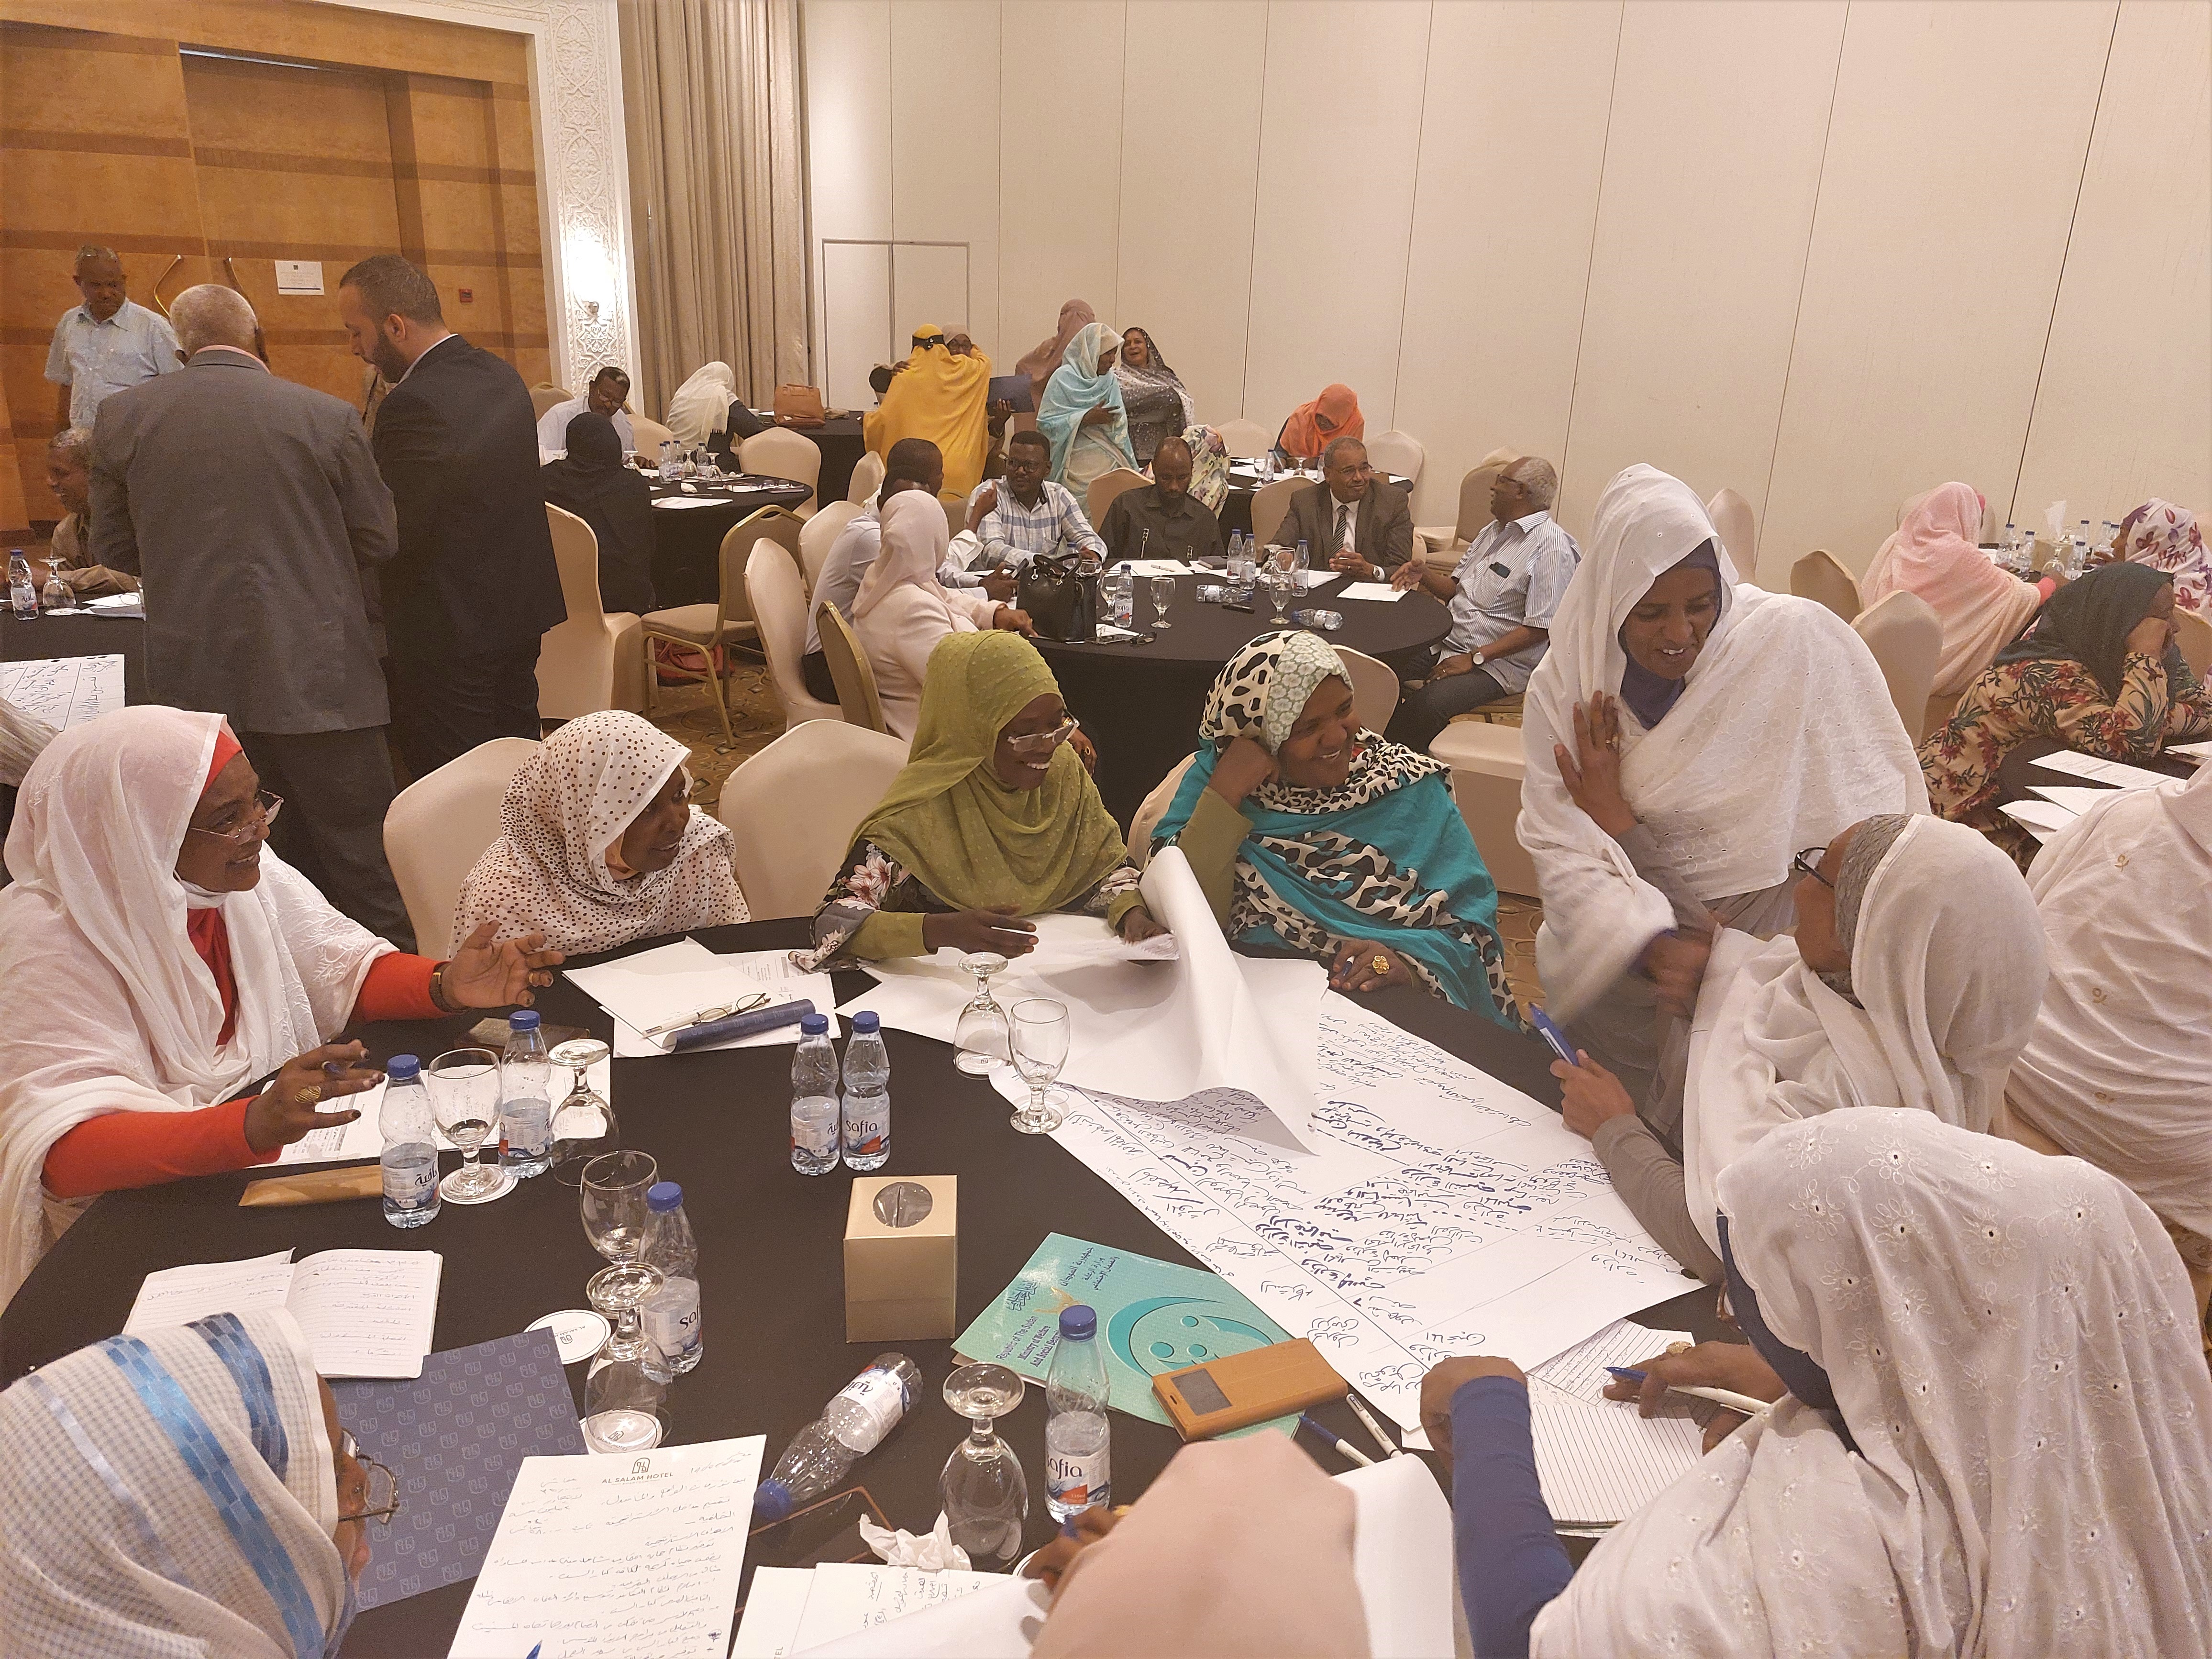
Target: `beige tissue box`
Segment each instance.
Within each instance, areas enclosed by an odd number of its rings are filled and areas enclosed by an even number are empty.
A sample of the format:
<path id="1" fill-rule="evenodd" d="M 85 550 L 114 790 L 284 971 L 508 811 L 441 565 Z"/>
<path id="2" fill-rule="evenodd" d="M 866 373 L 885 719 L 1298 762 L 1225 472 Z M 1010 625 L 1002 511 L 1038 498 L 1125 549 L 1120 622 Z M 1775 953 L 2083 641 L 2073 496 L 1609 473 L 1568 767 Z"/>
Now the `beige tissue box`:
<path id="1" fill-rule="evenodd" d="M 853 1184 L 843 1248 L 848 1341 L 852 1342 L 950 1339 L 957 1334 L 957 1176 L 857 1176 Z"/>

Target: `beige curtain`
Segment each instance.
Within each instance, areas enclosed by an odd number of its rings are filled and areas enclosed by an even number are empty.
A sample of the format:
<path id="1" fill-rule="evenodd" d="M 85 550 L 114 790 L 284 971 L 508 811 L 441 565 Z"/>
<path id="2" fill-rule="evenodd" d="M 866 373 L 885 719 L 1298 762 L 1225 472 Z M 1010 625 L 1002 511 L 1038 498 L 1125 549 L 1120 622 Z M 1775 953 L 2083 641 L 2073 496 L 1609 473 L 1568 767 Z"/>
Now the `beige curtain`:
<path id="1" fill-rule="evenodd" d="M 780 382 L 809 382 L 804 181 L 797 0 L 623 0 L 618 8 L 639 291 L 640 356 L 633 405 L 656 419 L 680 383 L 703 363 L 719 359 L 732 366 L 740 391 L 754 407 L 766 407 Z"/>

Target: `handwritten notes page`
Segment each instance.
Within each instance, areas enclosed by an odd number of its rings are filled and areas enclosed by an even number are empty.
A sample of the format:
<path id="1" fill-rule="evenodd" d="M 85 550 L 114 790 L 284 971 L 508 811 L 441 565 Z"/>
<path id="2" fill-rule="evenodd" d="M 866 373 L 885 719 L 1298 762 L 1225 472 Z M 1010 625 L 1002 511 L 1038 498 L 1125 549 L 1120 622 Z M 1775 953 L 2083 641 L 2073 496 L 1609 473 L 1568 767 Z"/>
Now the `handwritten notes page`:
<path id="1" fill-rule="evenodd" d="M 124 659 L 120 654 L 100 655 L 0 663 L 0 698 L 60 731 L 124 707 Z"/>
<path id="2" fill-rule="evenodd" d="M 281 1305 L 290 1311 L 310 1341 L 318 1370 L 326 1376 L 417 1378 L 432 1343 L 443 1257 L 428 1250 L 335 1249 L 292 1263 L 289 1250 L 235 1262 L 191 1265 L 148 1274 L 124 1329 L 129 1334 L 181 1325 L 218 1312 L 246 1313 Z"/>
<path id="3" fill-rule="evenodd" d="M 1334 993 L 1324 1000 L 1319 1036 L 1320 1086 L 1310 1128 L 1318 1152 L 1304 1158 L 1249 1138 L 1256 1114 L 1250 1100 L 1215 1091 L 1170 1105 L 1149 1105 L 1095 1092 L 1076 1097 L 1057 1139 L 1169 1233 L 1294 1334 L 1308 1336 L 1355 1386 L 1408 1430 L 1417 1426 L 1419 1382 L 1429 1365 L 1451 1355 L 1488 1351 L 1534 1367 L 1620 1316 L 1681 1292 L 1686 1281 L 1620 1200 L 1591 1151 L 1547 1108 Z"/>
<path id="4" fill-rule="evenodd" d="M 1685 1396 L 1669 1396 L 1656 1416 L 1644 1419 L 1632 1403 L 1607 1401 L 1602 1395 L 1608 1365 L 1633 1366 L 1663 1351 L 1668 1342 L 1689 1340 L 1686 1332 L 1655 1331 L 1621 1320 L 1529 1372 L 1532 1433 L 1540 1485 L 1558 1525 L 1602 1527 L 1623 1522 L 1701 1459 L 1703 1425 L 1715 1408 Z"/>
<path id="5" fill-rule="evenodd" d="M 643 1034 L 652 1028 L 765 991 L 775 1002 L 811 999 L 817 1011 L 830 1016 L 836 999 L 828 975 L 803 975 L 791 966 L 787 951 L 770 951 L 719 955 L 688 937 L 673 944 L 569 973 L 568 976 L 616 1019 L 613 1054 L 623 1057 L 660 1057 L 672 1052 L 665 1045 L 674 1032 L 655 1040 Z M 801 1036 L 796 1023 L 752 1036 L 704 1045 L 705 1049 L 795 1045 Z"/>
<path id="6" fill-rule="evenodd" d="M 568 1659 L 626 1659 L 645 1654 L 661 1659 L 722 1659 L 728 1647 L 764 1437 L 757 1436 L 635 1453 L 526 1460 L 450 1650 L 451 1659 L 524 1659 L 535 1649 Z"/>

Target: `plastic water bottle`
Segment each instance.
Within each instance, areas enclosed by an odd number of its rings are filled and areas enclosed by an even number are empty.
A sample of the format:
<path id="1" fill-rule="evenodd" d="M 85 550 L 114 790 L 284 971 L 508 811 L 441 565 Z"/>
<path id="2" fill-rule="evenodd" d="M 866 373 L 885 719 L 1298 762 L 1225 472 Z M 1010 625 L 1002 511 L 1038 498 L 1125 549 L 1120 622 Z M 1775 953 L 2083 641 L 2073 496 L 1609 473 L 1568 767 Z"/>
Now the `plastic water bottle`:
<path id="1" fill-rule="evenodd" d="M 888 1160 L 891 1132 L 890 1066 L 880 1031 L 878 1016 L 864 1010 L 854 1016 L 854 1034 L 848 1042 L 843 1064 L 842 1143 L 844 1164 L 856 1171 L 879 1170 Z"/>
<path id="2" fill-rule="evenodd" d="M 1130 628 L 1133 618 L 1134 576 L 1127 564 L 1116 564 L 1107 570 L 1101 578 L 1100 587 L 1108 602 L 1109 620 L 1115 626 Z"/>
<path id="3" fill-rule="evenodd" d="M 1110 1389 L 1104 1353 L 1097 1343 L 1096 1310 L 1077 1304 L 1061 1310 L 1059 1340 L 1047 1374 L 1047 1505 L 1055 1520 L 1065 1521 L 1086 1509 L 1110 1504 L 1110 1430 L 1107 1412 Z"/>
<path id="4" fill-rule="evenodd" d="M 803 1175 L 819 1176 L 838 1169 L 840 1161 L 840 1073 L 837 1055 L 828 1037 L 827 1016 L 817 1013 L 801 1018 L 802 1037 L 793 1057 L 792 1079 L 791 1139 L 793 1169 Z"/>
<path id="5" fill-rule="evenodd" d="M 1301 573 L 1312 569 L 1309 539 L 1301 538 L 1297 544 L 1296 571 Z M 1299 589 L 1303 592 L 1303 581 Z"/>
<path id="6" fill-rule="evenodd" d="M 536 1176 L 550 1167 L 551 1149 L 551 1063 L 539 1027 L 539 1014 L 526 1008 L 509 1015 L 509 1036 L 501 1068 L 501 1091 L 500 1164 L 519 1180 Z"/>
<path id="7" fill-rule="evenodd" d="M 698 1274 L 698 1247 L 683 1206 L 683 1191 L 678 1183 L 664 1181 L 654 1184 L 647 1190 L 647 1218 L 641 1260 L 662 1273 L 662 1285 L 641 1304 L 642 1323 L 648 1343 L 642 1364 L 647 1376 L 664 1383 L 696 1368 L 703 1356 L 702 1312 Z"/>
<path id="8" fill-rule="evenodd" d="M 659 473 L 664 483 L 677 483 L 681 472 L 683 461 L 683 447 L 678 441 L 672 438 L 662 441 L 659 447 Z"/>
<path id="9" fill-rule="evenodd" d="M 9 571 L 11 605 L 17 618 L 26 620 L 37 617 L 39 609 L 36 592 L 27 561 L 22 549 L 11 550 L 9 562 Z"/>
<path id="10" fill-rule="evenodd" d="M 380 1156 L 384 1218 L 392 1226 L 407 1230 L 422 1226 L 435 1218 L 441 1209 L 434 1121 L 426 1088 L 421 1080 L 419 1058 L 412 1054 L 393 1054 L 385 1066 L 387 1082 L 378 1121 L 383 1142 Z"/>
<path id="11" fill-rule="evenodd" d="M 755 1519 L 767 1524 L 786 1518 L 794 1508 L 838 1487 L 854 1462 L 874 1449 L 911 1407 L 921 1381 L 919 1369 L 904 1354 L 885 1352 L 830 1401 L 820 1418 L 793 1438 L 769 1477 L 756 1488 Z"/>

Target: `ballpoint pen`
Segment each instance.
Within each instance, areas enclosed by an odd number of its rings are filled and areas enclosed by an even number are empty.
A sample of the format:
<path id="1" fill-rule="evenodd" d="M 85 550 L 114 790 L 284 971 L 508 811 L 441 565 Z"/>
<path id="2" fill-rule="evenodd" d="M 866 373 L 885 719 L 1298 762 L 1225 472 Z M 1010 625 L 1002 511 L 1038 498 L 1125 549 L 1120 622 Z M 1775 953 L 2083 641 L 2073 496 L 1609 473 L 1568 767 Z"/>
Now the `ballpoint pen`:
<path id="1" fill-rule="evenodd" d="M 703 1008 L 676 1019 L 646 1030 L 642 1034 L 648 1038 L 657 1038 L 685 1028 L 750 1011 L 766 1005 L 769 1000 L 769 994 L 762 992 L 750 994 L 731 1004 Z"/>
<path id="2" fill-rule="evenodd" d="M 1401 1447 L 1389 1437 L 1358 1395 L 1348 1392 L 1346 1395 L 1346 1401 L 1364 1428 L 1376 1442 L 1387 1456 L 1402 1456 L 1407 1455 Z"/>
<path id="3" fill-rule="evenodd" d="M 1347 1443 L 1309 1414 L 1302 1413 L 1299 1419 L 1301 1424 L 1349 1460 L 1361 1466 L 1372 1466 L 1374 1461 Z"/>
<path id="4" fill-rule="evenodd" d="M 1771 1411 L 1774 1403 L 1723 1389 L 1703 1386 L 1667 1385 L 1669 1392 L 1706 1401 L 1748 1415 L 1757 1416 Z M 1646 1380 L 1648 1374 L 1640 1369 L 1608 1366 L 1605 1370 L 1620 1380 L 1640 1383 Z"/>

